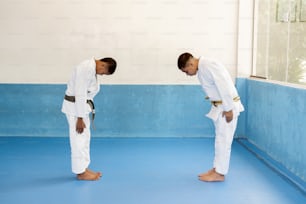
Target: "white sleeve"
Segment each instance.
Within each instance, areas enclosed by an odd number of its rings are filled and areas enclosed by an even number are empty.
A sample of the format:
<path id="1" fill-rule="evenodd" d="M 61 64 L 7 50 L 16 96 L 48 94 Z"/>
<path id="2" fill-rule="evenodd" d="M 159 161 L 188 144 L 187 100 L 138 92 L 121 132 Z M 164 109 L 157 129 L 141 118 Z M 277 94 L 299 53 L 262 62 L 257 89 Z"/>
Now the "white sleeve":
<path id="1" fill-rule="evenodd" d="M 85 117 L 87 108 L 87 74 L 84 68 L 83 70 L 82 67 L 78 67 L 75 76 L 75 106 L 76 116 L 79 117 Z M 80 66 L 82 66 L 81 64 Z"/>
<path id="2" fill-rule="evenodd" d="M 219 66 L 212 69 L 210 69 L 210 70 L 215 83 L 215 85 L 218 91 L 222 101 L 223 110 L 225 111 L 229 111 L 233 109 L 234 108 L 234 104 L 233 97 L 233 88 L 235 89 L 230 75 L 226 69 L 226 68 L 221 65 L 216 65 Z M 221 66 L 223 67 L 218 67 Z"/>

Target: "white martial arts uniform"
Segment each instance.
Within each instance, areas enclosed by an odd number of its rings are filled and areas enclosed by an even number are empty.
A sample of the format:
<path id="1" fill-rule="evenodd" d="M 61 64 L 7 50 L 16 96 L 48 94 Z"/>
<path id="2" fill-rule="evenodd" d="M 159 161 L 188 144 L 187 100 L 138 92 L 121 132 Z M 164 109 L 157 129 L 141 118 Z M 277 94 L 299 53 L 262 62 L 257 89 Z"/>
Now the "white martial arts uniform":
<path id="1" fill-rule="evenodd" d="M 233 99 L 238 96 L 238 94 L 230 75 L 226 68 L 221 64 L 217 62 L 205 59 L 200 56 L 198 67 L 198 73 L 197 71 L 198 78 L 204 91 L 208 96 L 210 101 L 222 101 L 222 104 L 217 106 L 212 105 L 210 112 L 206 116 L 213 120 L 215 128 L 215 154 L 213 167 L 215 168 L 216 172 L 224 175 L 228 173 L 229 165 L 230 161 L 231 147 L 234 135 L 236 128 L 238 117 L 240 112 L 244 111 L 244 108 L 240 101 L 240 100 L 235 102 Z M 230 111 L 231 109 L 233 112 L 233 120 L 229 123 L 226 122 L 226 118 L 222 116 L 223 111 Z"/>
<path id="2" fill-rule="evenodd" d="M 84 61 L 75 68 L 69 81 L 67 87 L 65 94 L 69 96 L 75 96 L 75 102 L 71 102 L 66 100 L 63 101 L 62 112 L 66 114 L 69 126 L 69 134 L 70 138 L 71 154 L 72 172 L 76 174 L 84 173 L 90 162 L 90 122 L 89 115 L 92 110 L 86 100 L 93 100 L 94 96 L 99 92 L 100 86 L 96 74 L 96 65 L 94 57 L 92 59 Z M 83 132 L 84 133 L 79 134 L 76 130 L 76 123 L 78 117 L 82 117 L 86 127 Z"/>

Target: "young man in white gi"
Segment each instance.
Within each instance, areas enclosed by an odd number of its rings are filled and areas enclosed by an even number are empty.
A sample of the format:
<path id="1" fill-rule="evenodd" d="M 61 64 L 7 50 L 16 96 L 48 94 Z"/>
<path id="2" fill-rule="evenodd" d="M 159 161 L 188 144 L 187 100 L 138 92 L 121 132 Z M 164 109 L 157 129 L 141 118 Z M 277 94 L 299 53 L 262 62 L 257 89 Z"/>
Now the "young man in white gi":
<path id="1" fill-rule="evenodd" d="M 76 174 L 79 180 L 98 180 L 102 175 L 102 173 L 91 171 L 88 167 L 90 163 L 90 120 L 89 116 L 90 112 L 94 113 L 93 97 L 99 92 L 100 86 L 96 75 L 110 75 L 114 73 L 116 69 L 116 61 L 111 58 L 105 58 L 98 60 L 92 58 L 81 63 L 74 69 L 71 77 L 67 85 L 65 96 L 62 106 L 62 112 L 66 114 L 69 126 L 69 130 L 71 153 L 72 172 Z"/>
<path id="2" fill-rule="evenodd" d="M 230 160 L 231 147 L 237 123 L 238 116 L 244 109 L 230 75 L 226 68 L 220 63 L 201 57 L 197 59 L 193 57 L 190 53 L 182 53 L 178 59 L 178 66 L 180 70 L 191 76 L 197 75 L 203 89 L 212 105 L 210 111 L 206 116 L 213 120 L 215 128 L 215 155 L 212 169 L 199 175 L 199 180 L 209 182 L 218 181 L 224 181 L 225 176 L 228 172 Z"/>

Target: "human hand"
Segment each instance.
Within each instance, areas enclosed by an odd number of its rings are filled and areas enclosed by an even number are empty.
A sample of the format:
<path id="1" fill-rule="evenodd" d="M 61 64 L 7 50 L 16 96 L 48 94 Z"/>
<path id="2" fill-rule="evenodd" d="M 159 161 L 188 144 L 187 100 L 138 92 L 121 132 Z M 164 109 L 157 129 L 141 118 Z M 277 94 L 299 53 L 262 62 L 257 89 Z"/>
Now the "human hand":
<path id="1" fill-rule="evenodd" d="M 226 121 L 227 123 L 231 122 L 233 118 L 233 111 L 231 110 L 229 111 L 223 111 L 222 116 L 223 118 L 225 115 Z"/>
<path id="2" fill-rule="evenodd" d="M 76 131 L 80 134 L 85 130 L 83 129 L 87 127 L 86 126 L 83 120 L 83 118 L 78 118 L 77 120 L 76 127 Z"/>

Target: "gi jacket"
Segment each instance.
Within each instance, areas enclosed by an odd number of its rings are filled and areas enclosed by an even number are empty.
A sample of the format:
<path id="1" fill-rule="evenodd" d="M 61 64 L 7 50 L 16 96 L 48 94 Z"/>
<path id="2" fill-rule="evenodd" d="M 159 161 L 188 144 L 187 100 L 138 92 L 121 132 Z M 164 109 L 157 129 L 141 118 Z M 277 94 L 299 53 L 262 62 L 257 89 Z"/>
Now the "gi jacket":
<path id="1" fill-rule="evenodd" d="M 92 59 L 84 61 L 77 66 L 73 71 L 72 75 L 67 85 L 67 88 L 65 94 L 69 96 L 75 96 L 75 103 L 64 100 L 62 106 L 62 111 L 63 113 L 77 117 L 84 117 L 90 113 L 91 109 L 86 100 L 93 100 L 94 96 L 99 92 L 100 88 L 99 82 L 98 82 L 96 74 L 96 65 L 95 60 L 93 57 Z"/>
<path id="2" fill-rule="evenodd" d="M 233 110 L 234 116 L 238 116 L 240 112 L 244 111 L 244 108 L 240 101 L 236 101 L 232 100 L 239 95 L 238 94 L 230 75 L 228 71 L 222 64 L 215 61 L 205 59 L 200 56 L 198 67 L 198 78 L 204 91 L 208 96 L 210 101 L 222 101 L 222 105 L 216 107 L 212 105 L 211 111 L 206 116 L 210 118 L 215 121 L 218 117 L 223 111 L 228 111 Z"/>

